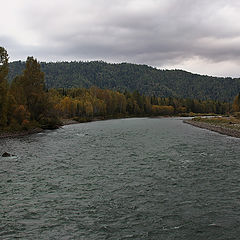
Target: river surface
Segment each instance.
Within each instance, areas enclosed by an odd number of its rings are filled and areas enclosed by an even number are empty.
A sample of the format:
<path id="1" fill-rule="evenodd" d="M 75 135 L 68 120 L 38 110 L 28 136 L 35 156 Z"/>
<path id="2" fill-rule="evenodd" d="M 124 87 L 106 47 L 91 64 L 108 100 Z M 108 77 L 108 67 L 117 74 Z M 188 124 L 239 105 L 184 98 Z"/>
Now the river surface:
<path id="1" fill-rule="evenodd" d="M 0 139 L 0 154 L 6 151 L 16 155 L 15 157 L 5 158 L 0 157 L 0 239 L 81 239 L 85 240 L 118 239 L 132 239 L 143 240 L 147 239 L 182 240 L 240 240 L 240 140 L 184 124 L 181 119 L 173 118 L 152 119 L 146 118 L 138 119 L 121 119 L 64 126 L 60 129 L 14 139 Z"/>

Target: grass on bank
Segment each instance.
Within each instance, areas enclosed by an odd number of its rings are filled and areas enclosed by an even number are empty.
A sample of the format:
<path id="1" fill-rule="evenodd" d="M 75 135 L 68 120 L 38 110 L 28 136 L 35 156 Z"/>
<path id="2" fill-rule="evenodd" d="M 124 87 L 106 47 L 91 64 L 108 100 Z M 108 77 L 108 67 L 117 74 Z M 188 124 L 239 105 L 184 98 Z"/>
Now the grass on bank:
<path id="1" fill-rule="evenodd" d="M 229 116 L 225 116 L 207 117 L 196 117 L 192 119 L 192 121 L 199 122 L 201 122 L 209 124 L 216 126 L 220 126 L 221 127 L 233 129 L 240 130 L 240 113 L 234 113 L 233 115 Z"/>

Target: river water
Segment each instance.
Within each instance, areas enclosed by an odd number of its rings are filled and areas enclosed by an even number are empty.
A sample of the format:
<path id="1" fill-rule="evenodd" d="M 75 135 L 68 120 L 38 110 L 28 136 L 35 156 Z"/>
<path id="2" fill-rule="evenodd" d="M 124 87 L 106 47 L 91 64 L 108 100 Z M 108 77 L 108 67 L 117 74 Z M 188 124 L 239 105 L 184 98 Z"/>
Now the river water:
<path id="1" fill-rule="evenodd" d="M 124 119 L 87 123 L 65 126 L 60 129 L 14 139 L 0 139 L 0 154 L 6 151 L 17 156 L 9 158 L 0 158 L 0 239 L 81 239 L 85 240 L 118 239 L 124 239 L 205 240 L 238 240 L 240 235 L 240 140 L 184 124 L 180 118 L 167 118 L 157 119 L 142 118 L 138 119 Z"/>

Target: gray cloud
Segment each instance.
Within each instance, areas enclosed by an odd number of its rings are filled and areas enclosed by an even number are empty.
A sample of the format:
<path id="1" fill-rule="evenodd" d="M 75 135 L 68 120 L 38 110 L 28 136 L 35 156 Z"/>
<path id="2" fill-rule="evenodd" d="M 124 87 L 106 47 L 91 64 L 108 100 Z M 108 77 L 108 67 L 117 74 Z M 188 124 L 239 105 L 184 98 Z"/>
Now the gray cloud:
<path id="1" fill-rule="evenodd" d="M 6 48 L 10 47 L 13 58 L 22 58 L 28 55 L 33 55 L 40 60 L 52 61 L 61 60 L 89 60 L 98 59 L 115 62 L 123 61 L 148 64 L 158 67 L 184 67 L 188 70 L 193 70 L 201 73 L 221 75 L 238 75 L 236 67 L 240 62 L 240 32 L 239 17 L 240 3 L 236 0 L 214 0 L 210 1 L 202 0 L 121 0 L 91 0 L 85 1 L 71 0 L 67 1 L 61 0 L 43 1 L 21 0 L 22 4 L 14 11 L 22 34 L 20 41 L 16 32 L 5 32 L 6 36 L 13 41 L 7 41 Z M 228 68 L 221 72 L 217 72 L 217 64 L 223 64 L 225 61 Z M 0 32 L 0 44 L 4 45 L 5 41 L 1 41 L 2 37 Z M 199 69 L 195 66 L 200 61 Z M 213 70 L 207 69 L 210 64 Z M 13 2 L 18 0 L 9 0 Z"/>

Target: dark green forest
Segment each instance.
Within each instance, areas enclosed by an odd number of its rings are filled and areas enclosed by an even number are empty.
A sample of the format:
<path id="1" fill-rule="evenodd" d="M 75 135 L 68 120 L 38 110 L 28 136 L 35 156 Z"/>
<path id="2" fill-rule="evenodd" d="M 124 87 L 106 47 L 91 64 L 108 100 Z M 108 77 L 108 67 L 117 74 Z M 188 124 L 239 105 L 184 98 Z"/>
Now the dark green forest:
<path id="1" fill-rule="evenodd" d="M 205 100 L 214 100 L 232 102 L 234 98 L 240 91 L 240 78 L 222 78 L 206 76 L 195 74 L 181 70 L 161 70 L 145 65 L 139 65 L 126 63 L 116 64 L 111 64 L 100 61 L 93 61 L 91 62 L 64 62 L 48 63 L 42 62 L 40 63 L 41 69 L 45 74 L 46 88 L 89 88 L 93 86 L 96 86 L 102 89 L 109 89 L 124 92 L 125 90 L 131 92 L 136 91 L 147 96 L 165 97 L 186 98 Z M 21 74 L 25 67 L 25 62 L 18 61 L 9 63 L 9 74 L 8 78 L 10 82 L 16 76 Z"/>

